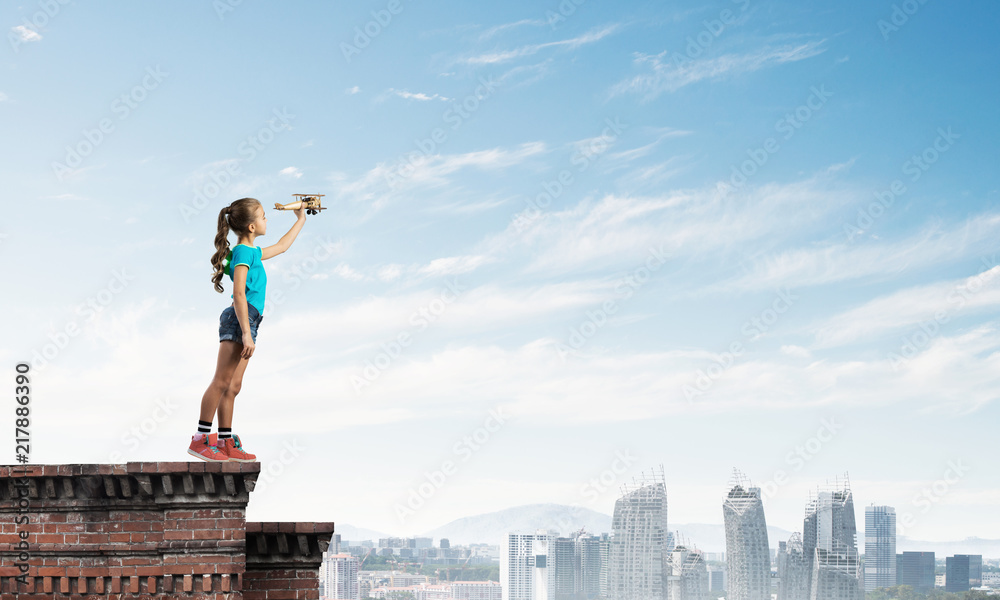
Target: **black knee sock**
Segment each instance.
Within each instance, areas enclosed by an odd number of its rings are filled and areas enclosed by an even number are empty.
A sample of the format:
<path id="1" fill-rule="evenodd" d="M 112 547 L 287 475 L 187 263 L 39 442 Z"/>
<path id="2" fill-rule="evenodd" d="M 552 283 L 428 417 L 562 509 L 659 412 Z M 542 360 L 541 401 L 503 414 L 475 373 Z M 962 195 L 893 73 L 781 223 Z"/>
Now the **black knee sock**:
<path id="1" fill-rule="evenodd" d="M 227 428 L 219 427 L 218 434 L 218 439 L 223 440 L 232 437 L 232 428 Z"/>
<path id="2" fill-rule="evenodd" d="M 206 422 L 199 419 L 198 433 L 207 436 L 211 430 L 212 422 Z"/>

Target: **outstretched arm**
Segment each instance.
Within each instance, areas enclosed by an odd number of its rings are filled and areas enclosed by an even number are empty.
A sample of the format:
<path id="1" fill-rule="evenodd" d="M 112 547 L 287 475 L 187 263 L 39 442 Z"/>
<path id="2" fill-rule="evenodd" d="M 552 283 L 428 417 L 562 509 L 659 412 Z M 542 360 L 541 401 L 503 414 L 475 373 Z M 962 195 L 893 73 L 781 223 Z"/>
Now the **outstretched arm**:
<path id="1" fill-rule="evenodd" d="M 300 208 L 292 212 L 296 213 L 297 219 L 288 232 L 274 245 L 262 248 L 262 260 L 265 260 L 284 252 L 289 248 L 296 238 L 299 232 L 302 228 L 306 220 L 304 208 Z"/>

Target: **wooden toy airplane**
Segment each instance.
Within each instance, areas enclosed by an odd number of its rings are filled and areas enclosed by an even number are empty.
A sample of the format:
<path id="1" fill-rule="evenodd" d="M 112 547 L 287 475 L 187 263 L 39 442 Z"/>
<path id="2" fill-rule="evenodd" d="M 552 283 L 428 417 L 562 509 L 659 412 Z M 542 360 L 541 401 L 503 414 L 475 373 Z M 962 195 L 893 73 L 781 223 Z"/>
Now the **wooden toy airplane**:
<path id="1" fill-rule="evenodd" d="M 292 194 L 299 200 L 286 204 L 275 203 L 275 210 L 296 210 L 300 208 L 305 208 L 307 214 L 314 215 L 319 211 L 327 209 L 321 206 L 321 199 L 325 195 L 309 194 Z"/>

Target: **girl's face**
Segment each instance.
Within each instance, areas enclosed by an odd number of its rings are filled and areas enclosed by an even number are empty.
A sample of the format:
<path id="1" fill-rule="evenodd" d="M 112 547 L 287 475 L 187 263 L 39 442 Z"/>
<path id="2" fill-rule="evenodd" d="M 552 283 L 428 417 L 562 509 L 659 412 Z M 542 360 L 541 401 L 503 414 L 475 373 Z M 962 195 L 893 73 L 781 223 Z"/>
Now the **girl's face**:
<path id="1" fill-rule="evenodd" d="M 259 205 L 255 211 L 256 219 L 251 223 L 250 227 L 256 236 L 260 236 L 265 235 L 266 231 L 267 220 L 264 207 Z"/>

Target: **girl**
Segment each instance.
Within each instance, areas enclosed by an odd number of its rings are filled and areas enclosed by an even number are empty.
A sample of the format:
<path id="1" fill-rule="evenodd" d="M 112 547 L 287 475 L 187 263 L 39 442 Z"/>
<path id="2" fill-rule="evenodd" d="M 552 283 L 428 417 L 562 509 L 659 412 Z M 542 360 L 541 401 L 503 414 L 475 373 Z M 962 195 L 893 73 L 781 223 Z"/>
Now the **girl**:
<path id="1" fill-rule="evenodd" d="M 193 437 L 187 453 L 209 462 L 218 461 L 254 462 L 257 458 L 243 449 L 239 438 L 231 429 L 235 396 L 239 393 L 247 364 L 255 349 L 255 340 L 264 307 L 266 275 L 261 262 L 288 250 L 306 221 L 303 208 L 294 211 L 297 220 L 290 229 L 276 244 L 263 248 L 254 245 L 254 239 L 266 233 L 267 220 L 263 206 L 255 198 L 242 198 L 221 210 L 218 219 L 218 229 L 215 241 L 216 251 L 211 260 L 214 270 L 212 280 L 216 291 L 222 293 L 224 289 L 219 282 L 225 273 L 233 280 L 233 304 L 224 310 L 220 318 L 220 346 L 215 375 L 202 399 L 198 432 Z M 228 235 L 231 228 L 238 236 L 238 244 L 230 250 Z M 216 412 L 219 419 L 218 434 L 209 434 Z"/>

